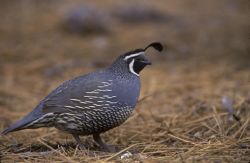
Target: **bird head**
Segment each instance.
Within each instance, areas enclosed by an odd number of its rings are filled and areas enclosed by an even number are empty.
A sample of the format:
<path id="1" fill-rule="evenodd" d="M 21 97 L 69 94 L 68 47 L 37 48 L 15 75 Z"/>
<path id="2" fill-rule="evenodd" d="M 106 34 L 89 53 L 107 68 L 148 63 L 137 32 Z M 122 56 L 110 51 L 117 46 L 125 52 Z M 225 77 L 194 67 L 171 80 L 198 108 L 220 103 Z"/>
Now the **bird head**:
<path id="1" fill-rule="evenodd" d="M 121 56 L 122 60 L 127 64 L 127 67 L 130 73 L 134 73 L 132 74 L 139 76 L 140 71 L 146 66 L 149 65 L 151 65 L 151 62 L 147 59 L 145 55 L 145 51 L 149 48 L 152 47 L 156 50 L 158 51 L 162 51 L 163 49 L 163 47 L 161 43 L 157 42 L 154 42 L 150 44 L 143 49 L 137 49 L 126 53 Z"/>

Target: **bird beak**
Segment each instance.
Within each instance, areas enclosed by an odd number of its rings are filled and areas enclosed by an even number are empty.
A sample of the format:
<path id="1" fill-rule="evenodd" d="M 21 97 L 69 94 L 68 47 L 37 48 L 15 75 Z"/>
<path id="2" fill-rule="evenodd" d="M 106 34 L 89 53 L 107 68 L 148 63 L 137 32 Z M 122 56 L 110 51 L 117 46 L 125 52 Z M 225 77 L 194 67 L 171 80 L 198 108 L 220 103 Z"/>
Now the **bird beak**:
<path id="1" fill-rule="evenodd" d="M 148 59 L 144 58 L 143 60 L 140 60 L 140 62 L 145 64 L 146 65 L 152 65 L 152 64 Z"/>

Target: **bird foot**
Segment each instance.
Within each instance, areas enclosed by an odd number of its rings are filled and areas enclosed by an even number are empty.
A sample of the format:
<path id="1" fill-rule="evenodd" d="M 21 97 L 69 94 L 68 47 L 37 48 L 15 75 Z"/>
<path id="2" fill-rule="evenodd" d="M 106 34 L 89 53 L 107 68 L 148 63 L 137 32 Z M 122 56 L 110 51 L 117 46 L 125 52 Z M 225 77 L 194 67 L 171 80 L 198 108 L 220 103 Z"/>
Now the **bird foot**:
<path id="1" fill-rule="evenodd" d="M 118 151 L 115 147 L 115 146 L 108 145 L 102 141 L 101 136 L 100 138 L 100 134 L 93 134 L 93 137 L 95 141 L 100 147 L 102 151 L 107 152 L 114 153 Z"/>
<path id="2" fill-rule="evenodd" d="M 84 152 L 87 156 L 91 156 L 94 157 L 95 155 L 95 153 L 86 148 L 84 144 L 80 143 L 82 144 L 78 144 L 78 149 L 79 149 L 83 151 L 84 151 Z"/>
<path id="3" fill-rule="evenodd" d="M 81 150 L 87 150 L 84 144 L 81 143 L 80 145 L 78 142 L 78 148 Z"/>
<path id="4" fill-rule="evenodd" d="M 100 147 L 102 151 L 106 152 L 115 153 L 119 151 L 115 146 L 111 145 L 106 145 L 106 144 L 102 146 L 100 146 Z"/>

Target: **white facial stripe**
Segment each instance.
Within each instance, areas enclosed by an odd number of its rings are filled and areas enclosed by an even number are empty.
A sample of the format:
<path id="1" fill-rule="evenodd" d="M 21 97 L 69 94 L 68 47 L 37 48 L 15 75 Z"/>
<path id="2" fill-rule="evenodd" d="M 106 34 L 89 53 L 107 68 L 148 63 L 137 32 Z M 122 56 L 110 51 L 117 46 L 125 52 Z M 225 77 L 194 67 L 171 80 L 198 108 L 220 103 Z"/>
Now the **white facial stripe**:
<path id="1" fill-rule="evenodd" d="M 126 60 L 133 57 L 141 55 L 145 54 L 143 53 L 145 52 L 140 52 L 138 53 L 132 54 L 128 56 L 127 56 L 123 59 Z"/>
<path id="2" fill-rule="evenodd" d="M 140 75 L 136 73 L 133 68 L 135 60 L 134 58 L 129 64 L 129 68 L 130 72 L 136 75 L 137 76 L 138 76 Z"/>

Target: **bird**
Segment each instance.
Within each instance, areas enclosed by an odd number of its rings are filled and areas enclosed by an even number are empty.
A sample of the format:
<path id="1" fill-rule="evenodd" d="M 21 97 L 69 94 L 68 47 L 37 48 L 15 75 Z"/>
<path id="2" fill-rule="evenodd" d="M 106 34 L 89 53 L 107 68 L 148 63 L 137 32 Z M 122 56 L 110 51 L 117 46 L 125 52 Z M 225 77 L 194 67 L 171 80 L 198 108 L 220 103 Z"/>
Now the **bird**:
<path id="1" fill-rule="evenodd" d="M 159 42 L 153 42 L 143 49 L 142 48 L 133 50 L 118 56 L 116 60 L 109 67 L 76 77 L 63 83 L 46 96 L 32 111 L 23 118 L 10 126 L 0 134 L 5 135 L 11 132 L 27 129 L 33 129 L 43 127 L 53 127 L 59 130 L 72 135 L 76 142 L 81 148 L 86 149 L 85 145 L 80 141 L 80 136 L 92 135 L 95 142 L 105 151 L 112 151 L 109 147 L 102 139 L 100 135 L 105 132 L 120 125 L 126 121 L 130 116 L 135 107 L 139 97 L 140 91 L 140 78 L 139 74 L 147 65 L 151 65 L 151 63 L 146 57 L 145 53 L 148 48 L 151 47 L 160 52 L 163 50 L 163 45 Z"/>

